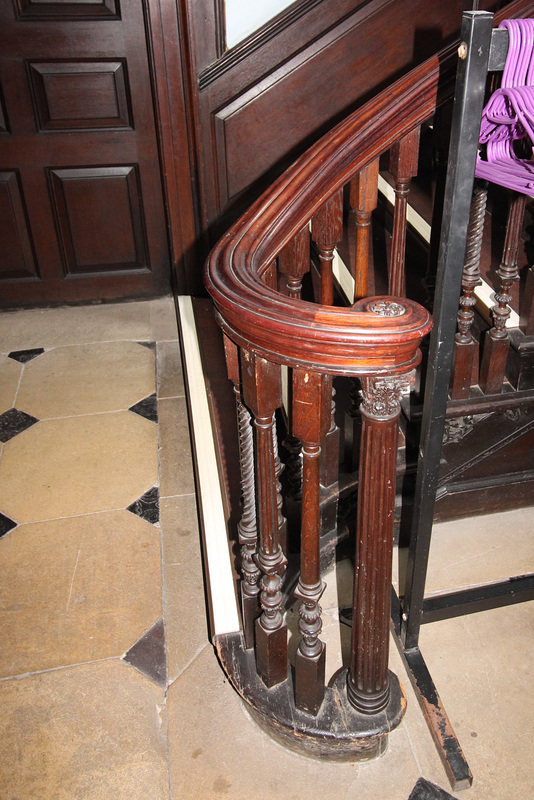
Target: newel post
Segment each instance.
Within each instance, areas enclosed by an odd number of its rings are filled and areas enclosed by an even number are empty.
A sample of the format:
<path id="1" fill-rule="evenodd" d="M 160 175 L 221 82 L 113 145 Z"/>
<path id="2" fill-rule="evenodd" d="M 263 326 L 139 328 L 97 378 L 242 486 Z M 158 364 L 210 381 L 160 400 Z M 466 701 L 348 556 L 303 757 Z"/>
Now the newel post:
<path id="1" fill-rule="evenodd" d="M 411 374 L 402 376 L 362 378 L 362 424 L 358 500 L 357 533 L 354 586 L 351 661 L 347 682 L 348 697 L 352 706 L 361 713 L 376 714 L 387 707 L 390 691 L 388 669 L 391 601 L 392 555 L 398 428 L 401 396 L 408 392 L 413 379 Z"/>

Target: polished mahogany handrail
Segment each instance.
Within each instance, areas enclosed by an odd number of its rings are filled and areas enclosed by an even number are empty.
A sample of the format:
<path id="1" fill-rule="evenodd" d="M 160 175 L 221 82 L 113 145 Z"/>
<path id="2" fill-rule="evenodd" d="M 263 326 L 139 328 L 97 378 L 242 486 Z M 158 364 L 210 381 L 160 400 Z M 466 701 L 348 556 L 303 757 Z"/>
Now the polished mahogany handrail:
<path id="1" fill-rule="evenodd" d="M 348 117 L 294 163 L 225 235 L 211 253 L 206 266 L 205 283 L 214 301 L 219 323 L 233 340 L 281 363 L 319 368 L 334 374 L 402 373 L 411 370 L 418 361 L 417 346 L 431 325 L 428 313 L 415 303 L 402 298 L 405 314 L 395 317 L 380 316 L 370 311 L 371 299 L 362 300 L 347 309 L 308 303 L 280 294 L 262 281 L 263 274 L 277 255 L 326 201 L 352 177 L 397 141 L 430 117 L 453 94 L 457 47 L 451 46 L 413 70 Z M 519 0 L 495 15 L 495 25 L 504 17 L 520 17 L 531 10 L 530 0 Z"/>

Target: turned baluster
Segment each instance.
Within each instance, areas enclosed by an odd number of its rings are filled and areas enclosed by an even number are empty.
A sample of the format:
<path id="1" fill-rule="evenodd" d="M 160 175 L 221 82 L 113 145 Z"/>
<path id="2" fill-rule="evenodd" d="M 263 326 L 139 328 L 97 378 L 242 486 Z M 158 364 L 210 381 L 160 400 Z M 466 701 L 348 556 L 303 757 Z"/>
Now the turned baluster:
<path id="1" fill-rule="evenodd" d="M 302 280 L 304 276 L 310 269 L 310 236 L 309 227 L 306 226 L 283 248 L 278 257 L 278 267 L 279 273 L 286 276 L 286 289 L 289 296 L 297 299 L 301 299 Z"/>
<path id="2" fill-rule="evenodd" d="M 389 170 L 395 181 L 395 200 L 389 278 L 389 295 L 404 297 L 406 293 L 405 272 L 406 226 L 407 203 L 410 181 L 417 174 L 420 132 L 420 128 L 418 127 L 393 145 L 390 152 L 390 163 Z"/>
<path id="3" fill-rule="evenodd" d="M 478 346 L 471 332 L 474 315 L 473 307 L 477 303 L 474 295 L 475 287 L 481 284 L 480 273 L 480 260 L 484 228 L 484 222 L 488 190 L 485 182 L 475 186 L 471 207 L 467 236 L 466 255 L 462 277 L 462 294 L 459 302 L 460 308 L 457 317 L 458 331 L 455 336 L 454 360 L 452 369 L 451 388 L 451 398 L 456 399 L 469 397 L 470 389 L 473 382 L 473 373 Z"/>
<path id="4" fill-rule="evenodd" d="M 295 593 L 302 601 L 299 611 L 299 630 L 301 637 L 296 656 L 295 671 L 295 703 L 298 708 L 316 716 L 324 696 L 325 658 L 325 645 L 319 638 L 322 626 L 320 600 L 325 587 L 320 576 L 320 481 L 319 458 L 321 451 L 321 443 L 330 427 L 331 411 L 332 381 L 331 377 L 298 369 L 293 369 L 292 432 L 302 441 L 303 472 L 302 495 L 301 554 L 300 578 Z"/>
<path id="5" fill-rule="evenodd" d="M 349 239 L 352 238 L 352 233 L 354 229 L 354 255 L 352 261 L 353 276 L 355 281 L 354 294 L 354 301 L 368 296 L 368 271 L 370 247 L 371 217 L 377 205 L 377 192 L 379 165 L 379 159 L 376 159 L 358 173 L 350 182 L 349 202 L 351 222 L 354 216 L 354 224 L 349 224 Z"/>
<path id="6" fill-rule="evenodd" d="M 254 454 L 252 420 L 250 413 L 242 401 L 239 370 L 239 355 L 237 346 L 224 334 L 224 343 L 228 377 L 233 383 L 236 400 L 238 427 L 242 508 L 241 517 L 238 523 L 238 536 L 241 547 L 241 579 L 240 590 L 243 630 L 246 648 L 254 647 L 254 629 L 255 621 L 260 613 L 259 597 L 260 589 L 259 583 L 261 572 L 255 561 L 258 539 L 256 513 L 256 497 L 254 479 Z"/>
<path id="7" fill-rule="evenodd" d="M 282 582 L 287 562 L 280 543 L 280 522 L 279 487 L 274 439 L 275 412 L 282 404 L 281 370 L 279 366 L 241 348 L 241 377 L 244 402 L 252 412 L 255 435 L 255 466 L 259 543 L 255 561 L 262 573 L 260 601 L 262 612 L 255 624 L 257 672 L 268 688 L 287 679 L 287 627 L 283 607 Z"/>
<path id="8" fill-rule="evenodd" d="M 359 475 L 357 530 L 353 607 L 353 626 L 350 670 L 347 679 L 348 697 L 354 708 L 362 713 L 375 714 L 387 707 L 390 692 L 388 671 L 392 554 L 398 430 L 401 397 L 410 387 L 412 375 L 396 377 L 375 377 L 362 379 L 362 433 Z"/>
<path id="9" fill-rule="evenodd" d="M 275 290 L 279 289 L 278 288 L 278 272 L 276 259 L 269 264 L 267 268 L 263 274 L 263 280 L 266 285 Z"/>
<path id="10" fill-rule="evenodd" d="M 331 196 L 312 217 L 311 230 L 311 236 L 317 247 L 320 262 L 321 284 L 321 303 L 327 305 L 333 305 L 333 266 L 334 252 L 337 242 L 341 240 L 343 232 L 343 193 L 342 189 Z"/>
<path id="11" fill-rule="evenodd" d="M 337 504 L 339 469 L 340 430 L 336 423 L 335 415 L 336 411 L 335 396 L 335 389 L 332 388 L 330 402 L 330 424 L 323 440 L 319 462 L 320 468 L 320 483 L 323 488 L 324 502 L 321 508 L 320 523 L 322 534 L 327 534 L 335 529 L 337 522 Z"/>
<path id="12" fill-rule="evenodd" d="M 516 194 L 512 197 L 508 219 L 502 261 L 497 273 L 500 280 L 500 291 L 494 295 L 497 302 L 492 309 L 493 325 L 486 333 L 480 372 L 480 387 L 486 395 L 501 392 L 505 374 L 510 341 L 506 327 L 506 323 L 510 315 L 509 303 L 513 300 L 509 290 L 518 277 L 518 252 L 526 202 L 526 196 L 522 194 Z"/>

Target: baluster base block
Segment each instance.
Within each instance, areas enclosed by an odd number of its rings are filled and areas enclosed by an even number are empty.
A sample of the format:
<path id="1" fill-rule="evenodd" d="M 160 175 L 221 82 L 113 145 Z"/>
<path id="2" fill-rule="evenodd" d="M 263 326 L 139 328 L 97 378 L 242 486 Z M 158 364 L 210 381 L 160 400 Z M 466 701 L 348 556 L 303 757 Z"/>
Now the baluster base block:
<path id="1" fill-rule="evenodd" d="M 242 621 L 245 638 L 245 645 L 248 649 L 254 647 L 255 641 L 255 624 L 262 611 L 260 605 L 258 596 L 245 596 L 241 595 L 241 605 Z"/>
<path id="2" fill-rule="evenodd" d="M 214 642 L 222 666 L 234 688 L 241 697 L 254 721 L 268 734 L 285 747 L 307 757 L 345 762 L 368 761 L 383 755 L 387 749 L 388 734 L 400 724 L 406 709 L 406 697 L 395 673 L 389 672 L 390 696 L 387 707 L 377 715 L 362 714 L 354 710 L 346 695 L 347 670 L 340 672 L 331 686 L 326 686 L 323 703 L 316 717 L 297 709 L 295 705 L 293 677 L 289 674 L 287 680 L 269 690 L 258 676 L 253 651 L 245 649 L 242 633 L 216 636 Z"/>
<path id="3" fill-rule="evenodd" d="M 287 628 L 285 624 L 275 630 L 269 631 L 264 628 L 258 618 L 255 623 L 256 639 L 256 659 L 257 671 L 266 686 L 270 688 L 286 680 L 288 671 L 287 662 Z"/>
<path id="4" fill-rule="evenodd" d="M 306 658 L 298 649 L 296 654 L 295 673 L 295 705 L 301 710 L 313 715 L 317 715 L 324 698 L 324 691 L 326 652 L 324 644 L 321 651 L 315 658 Z"/>

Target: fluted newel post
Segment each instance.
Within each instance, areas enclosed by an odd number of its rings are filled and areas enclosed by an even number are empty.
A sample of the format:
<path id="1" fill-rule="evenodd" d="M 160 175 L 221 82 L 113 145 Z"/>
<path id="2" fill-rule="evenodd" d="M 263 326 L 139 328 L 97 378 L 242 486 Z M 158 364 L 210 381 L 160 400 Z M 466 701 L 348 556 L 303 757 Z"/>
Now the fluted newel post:
<path id="1" fill-rule="evenodd" d="M 343 190 L 341 189 L 333 194 L 312 217 L 311 236 L 318 249 L 321 273 L 321 303 L 327 305 L 333 305 L 333 266 L 334 252 L 337 242 L 341 240 L 343 232 Z"/>
<path id="2" fill-rule="evenodd" d="M 277 455 L 274 444 L 274 412 L 282 405 L 281 367 L 241 348 L 241 381 L 244 401 L 252 413 L 255 432 L 256 486 L 259 538 L 258 551 L 254 561 L 262 572 L 260 601 L 262 612 L 255 624 L 257 671 L 262 680 L 269 688 L 287 679 L 287 628 L 283 605 L 282 582 L 287 562 L 280 543 L 280 527 L 279 486 L 277 470 Z"/>
<path id="3" fill-rule="evenodd" d="M 354 227 L 354 246 L 353 275 L 355 283 L 354 294 L 354 301 L 368 296 L 368 272 L 370 245 L 370 238 L 372 213 L 377 205 L 379 159 L 376 159 L 354 176 L 350 183 L 349 201 L 351 216 L 354 216 L 354 225 L 349 226 L 349 239 L 351 239 Z"/>
<path id="4" fill-rule="evenodd" d="M 278 257 L 278 272 L 286 277 L 286 289 L 289 296 L 300 300 L 303 276 L 310 270 L 310 232 L 307 224 L 286 246 L 280 253 Z"/>
<path id="5" fill-rule="evenodd" d="M 252 648 L 254 644 L 254 629 L 255 621 L 260 613 L 259 597 L 260 589 L 259 583 L 261 572 L 254 560 L 257 554 L 258 536 L 256 514 L 256 498 L 254 478 L 254 453 L 252 419 L 249 411 L 243 403 L 241 397 L 238 347 L 225 335 L 224 343 L 228 377 L 233 383 L 236 402 L 238 429 L 242 504 L 241 515 L 238 525 L 238 533 L 241 561 L 240 567 L 241 573 L 240 593 L 243 630 L 246 648 Z"/>
<path id="6" fill-rule="evenodd" d="M 325 645 L 319 638 L 322 627 L 319 601 L 325 588 L 320 575 L 320 479 L 319 458 L 321 451 L 321 444 L 330 427 L 331 417 L 332 377 L 298 369 L 293 369 L 292 432 L 302 441 L 303 471 L 302 494 L 301 559 L 299 582 L 295 593 L 302 601 L 299 611 L 299 630 L 301 637 L 295 663 L 295 703 L 298 708 L 316 716 L 324 698 L 325 661 Z"/>
<path id="7" fill-rule="evenodd" d="M 359 477 L 357 528 L 353 606 L 353 621 L 351 661 L 347 682 L 348 698 L 353 707 L 362 713 L 375 714 L 387 707 L 390 691 L 388 670 L 394 512 L 398 429 L 401 395 L 409 390 L 413 376 L 362 378 L 362 432 Z"/>
<path id="8" fill-rule="evenodd" d="M 472 326 L 474 319 L 474 313 L 473 309 L 476 303 L 474 292 L 476 287 L 481 284 L 480 273 L 480 261 L 488 190 L 486 182 L 480 182 L 475 187 L 471 207 L 467 236 L 466 255 L 462 277 L 462 293 L 459 303 L 460 309 L 457 316 L 458 331 L 455 336 L 455 344 L 451 383 L 451 398 L 456 399 L 469 397 L 475 363 L 475 357 L 478 352 L 478 345 L 472 334 Z"/>
<path id="9" fill-rule="evenodd" d="M 492 309 L 493 325 L 486 333 L 480 370 L 480 387 L 485 394 L 497 393 L 501 392 L 506 370 L 506 364 L 509 350 L 510 338 L 506 329 L 506 324 L 510 314 L 510 304 L 512 300 L 511 287 L 519 277 L 518 266 L 518 251 L 527 197 L 522 194 L 514 194 L 511 201 L 505 238 L 502 261 L 498 271 L 500 282 L 499 291 L 495 293 L 496 304 Z"/>
<path id="10" fill-rule="evenodd" d="M 412 131 L 392 146 L 390 154 L 390 165 L 389 170 L 395 180 L 395 201 L 389 277 L 389 294 L 398 297 L 406 297 L 405 270 L 405 259 L 407 202 L 410 181 L 417 174 L 420 131 L 418 127 Z"/>

